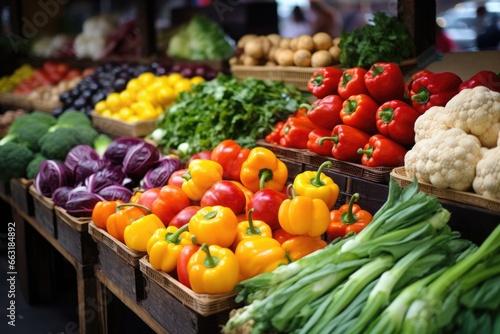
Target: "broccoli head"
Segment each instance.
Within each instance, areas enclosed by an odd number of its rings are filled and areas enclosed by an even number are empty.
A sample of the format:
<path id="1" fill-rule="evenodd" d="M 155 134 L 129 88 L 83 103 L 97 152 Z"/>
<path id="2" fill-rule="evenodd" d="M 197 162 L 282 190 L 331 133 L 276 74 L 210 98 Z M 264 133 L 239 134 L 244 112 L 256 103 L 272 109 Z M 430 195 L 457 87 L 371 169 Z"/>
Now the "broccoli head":
<path id="1" fill-rule="evenodd" d="M 92 123 L 91 119 L 84 113 L 79 111 L 73 110 L 67 110 L 58 117 L 56 122 L 55 127 L 65 127 L 82 126 L 87 126 L 91 127 Z"/>
<path id="2" fill-rule="evenodd" d="M 0 145 L 4 144 L 11 141 L 27 146 L 30 150 L 34 152 L 39 152 L 40 148 L 38 144 L 39 139 L 46 133 L 48 132 L 50 126 L 48 123 L 38 122 L 34 120 L 29 121 L 31 122 L 26 122 L 23 126 L 19 127 L 9 128 L 7 134 L 0 141 Z"/>
<path id="3" fill-rule="evenodd" d="M 64 161 L 68 152 L 74 147 L 81 144 L 85 144 L 92 147 L 94 141 L 99 134 L 94 128 L 85 126 L 77 126 L 73 127 L 61 127 L 48 132 L 41 137 L 38 143 L 40 147 L 40 153 L 48 159 L 51 160 L 55 160 Z"/>
<path id="4" fill-rule="evenodd" d="M 43 123 L 49 127 L 56 123 L 56 118 L 53 116 L 51 114 L 39 111 L 34 111 L 24 115 L 20 117 L 15 119 L 9 127 L 9 131 L 13 131 L 19 128 L 27 126 L 31 126 L 33 124 Z"/>
<path id="5" fill-rule="evenodd" d="M 33 158 L 29 163 L 27 166 L 26 171 L 26 177 L 29 179 L 34 179 L 38 173 L 40 165 L 44 161 L 48 159 L 43 156 L 43 155 L 39 153 L 35 153 Z"/>
<path id="6" fill-rule="evenodd" d="M 0 179 L 5 181 L 9 180 L 13 178 L 25 177 L 27 167 L 29 163 L 33 159 L 34 153 L 30 149 L 23 145 L 12 141 L 0 146 Z"/>

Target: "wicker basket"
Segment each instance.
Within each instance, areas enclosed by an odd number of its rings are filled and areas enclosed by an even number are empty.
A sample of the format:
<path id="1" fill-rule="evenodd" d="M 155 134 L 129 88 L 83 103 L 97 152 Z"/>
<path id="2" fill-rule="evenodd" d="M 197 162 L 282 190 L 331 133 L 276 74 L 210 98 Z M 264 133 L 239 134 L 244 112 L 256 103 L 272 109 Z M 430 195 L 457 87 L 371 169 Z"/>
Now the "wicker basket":
<path id="1" fill-rule="evenodd" d="M 156 127 L 156 120 L 149 120 L 133 122 L 128 122 L 112 118 L 99 115 L 93 111 L 92 116 L 92 120 L 94 127 L 106 134 L 110 135 L 112 137 L 128 136 L 139 137 L 143 137 L 147 135 L 153 131 Z"/>
<path id="2" fill-rule="evenodd" d="M 149 262 L 147 255 L 139 260 L 141 271 L 146 279 L 150 279 L 159 285 L 189 308 L 201 315 L 207 316 L 235 308 L 237 307 L 237 303 L 235 302 L 236 292 L 215 295 L 203 294 L 198 294 L 193 291 L 182 284 L 174 277 L 166 273 L 154 269 Z"/>
<path id="3" fill-rule="evenodd" d="M 62 107 L 62 103 L 58 102 L 54 102 L 37 99 L 31 98 L 31 103 L 32 109 L 39 111 L 50 113 L 51 113 L 57 108 Z"/>
<path id="4" fill-rule="evenodd" d="M 492 199 L 470 192 L 460 191 L 449 189 L 443 189 L 437 188 L 431 184 L 419 180 L 419 189 L 424 192 L 435 196 L 439 198 L 483 208 L 493 211 L 500 212 L 500 200 Z M 412 183 L 413 179 L 407 175 L 404 167 L 399 167 L 392 170 L 390 176 L 394 178 L 401 187 L 405 187 Z"/>

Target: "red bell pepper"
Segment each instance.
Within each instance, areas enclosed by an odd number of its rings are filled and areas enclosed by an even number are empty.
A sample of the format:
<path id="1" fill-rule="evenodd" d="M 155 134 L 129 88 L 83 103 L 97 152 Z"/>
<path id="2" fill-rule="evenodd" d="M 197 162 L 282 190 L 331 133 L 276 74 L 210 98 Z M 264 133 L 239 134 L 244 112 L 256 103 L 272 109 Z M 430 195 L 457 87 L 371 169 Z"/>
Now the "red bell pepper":
<path id="1" fill-rule="evenodd" d="M 433 106 L 445 106 L 448 101 L 458 93 L 459 87 L 462 82 L 461 78 L 453 72 L 442 72 L 440 73 L 433 73 L 422 76 L 414 81 L 411 86 L 410 97 L 413 107 L 421 114 Z"/>
<path id="2" fill-rule="evenodd" d="M 277 240 L 280 244 L 282 244 L 286 241 L 296 236 L 296 235 L 286 232 L 285 230 L 280 227 L 279 229 L 273 230 L 273 239 Z"/>
<path id="3" fill-rule="evenodd" d="M 492 71 L 484 70 L 480 71 L 470 78 L 462 83 L 459 87 L 459 91 L 469 88 L 473 88 L 477 86 L 484 86 L 488 88 L 493 91 L 500 92 L 500 73 L 496 73 Z"/>
<path id="4" fill-rule="evenodd" d="M 280 140 L 281 136 L 280 134 L 283 127 L 285 123 L 281 121 L 280 121 L 276 123 L 274 128 L 273 131 L 266 135 L 265 140 L 268 143 L 274 145 L 279 145 Z"/>
<path id="5" fill-rule="evenodd" d="M 379 106 L 373 98 L 366 94 L 359 94 L 357 95 L 352 95 L 351 97 L 344 101 L 340 116 L 344 124 L 352 126 L 370 134 L 373 134 L 377 132 L 376 121 L 376 113 Z"/>
<path id="6" fill-rule="evenodd" d="M 306 115 L 312 123 L 318 127 L 326 128 L 332 130 L 334 126 L 335 126 L 343 122 L 340 117 L 340 113 L 344 99 L 343 99 L 338 95 L 329 95 L 325 97 L 316 101 L 311 105 L 307 105 L 307 111 Z"/>
<path id="7" fill-rule="evenodd" d="M 138 196 L 137 203 L 145 206 L 150 209 L 151 209 L 153 203 L 159 196 L 159 194 L 161 189 L 162 188 L 158 187 L 157 188 L 153 188 L 146 190 Z"/>
<path id="8" fill-rule="evenodd" d="M 309 92 L 318 98 L 323 98 L 328 95 L 337 94 L 338 84 L 343 74 L 342 69 L 334 67 L 325 67 L 319 69 L 313 73 L 308 82 L 307 87 Z"/>
<path id="9" fill-rule="evenodd" d="M 307 149 L 311 152 L 319 155 L 328 156 L 332 156 L 332 150 L 334 145 L 333 141 L 323 141 L 320 143 L 321 138 L 327 137 L 331 135 L 332 130 L 324 128 L 317 128 L 309 133 L 307 145 Z"/>
<path id="10" fill-rule="evenodd" d="M 373 64 L 365 75 L 364 78 L 365 85 L 371 97 L 380 104 L 392 100 L 400 100 L 404 98 L 405 83 L 403 74 L 400 68 L 396 63 L 388 62 L 378 62 Z"/>
<path id="11" fill-rule="evenodd" d="M 187 168 L 183 168 L 172 173 L 170 177 L 167 182 L 167 185 L 177 186 L 177 187 L 181 188 L 184 181 L 183 175 L 189 170 Z"/>
<path id="12" fill-rule="evenodd" d="M 326 141 L 332 141 L 333 145 L 331 153 L 333 157 L 339 160 L 350 162 L 361 163 L 361 157 L 357 152 L 360 147 L 364 147 L 368 142 L 370 138 L 370 135 L 363 131 L 347 125 L 342 124 L 335 127 L 332 131 L 331 136 L 320 139 L 320 143 L 324 143 Z"/>
<path id="13" fill-rule="evenodd" d="M 380 134 L 376 134 L 371 137 L 366 145 L 358 150 L 358 154 L 362 154 L 361 162 L 363 166 L 372 167 L 393 167 L 402 166 L 404 163 L 404 157 L 407 152 L 407 149 L 401 145 L 385 136 Z"/>
<path id="14" fill-rule="evenodd" d="M 168 225 L 169 226 L 177 226 L 175 227 L 180 228 L 183 226 L 188 223 L 192 216 L 200 209 L 201 209 L 201 206 L 191 205 L 189 206 L 188 206 L 183 209 L 172 218 Z"/>
<path id="15" fill-rule="evenodd" d="M 223 180 L 215 183 L 205 192 L 200 201 L 200 206 L 203 207 L 210 206 L 214 206 L 218 205 L 230 208 L 236 215 L 240 213 L 244 212 L 246 204 L 246 197 L 243 190 L 234 183 L 228 180 Z"/>
<path id="16" fill-rule="evenodd" d="M 412 84 L 416 79 L 429 74 L 432 74 L 433 72 L 424 69 L 416 72 L 412 75 L 411 75 L 410 79 L 406 82 L 405 87 L 405 94 L 404 96 L 405 100 L 409 100 L 410 98 L 411 86 Z"/>
<path id="17" fill-rule="evenodd" d="M 360 67 L 353 67 L 345 70 L 340 81 L 338 85 L 338 94 L 345 100 L 349 99 L 351 96 L 361 94 L 368 94 L 368 91 L 365 85 L 364 77 L 368 70 Z"/>
<path id="18" fill-rule="evenodd" d="M 190 257 L 200 249 L 200 245 L 185 245 L 182 249 L 177 259 L 177 263 L 176 267 L 177 275 L 179 282 L 189 288 L 191 288 L 187 267 Z"/>
<path id="19" fill-rule="evenodd" d="M 189 165 L 190 162 L 196 159 L 209 160 L 211 159 L 211 150 L 206 150 L 194 154 L 189 158 L 186 164 Z"/>
<path id="20" fill-rule="evenodd" d="M 242 148 L 236 141 L 229 139 L 221 141 L 212 151 L 211 154 L 211 160 L 218 162 L 223 168 L 223 178 L 229 180 L 240 181 L 240 174 L 241 166 L 248 156 L 250 149 L 248 148 Z"/>
<path id="21" fill-rule="evenodd" d="M 376 123 L 378 131 L 389 138 L 403 145 L 413 145 L 415 136 L 414 127 L 416 119 L 420 116 L 420 113 L 415 110 L 411 105 L 399 100 L 391 100 L 393 101 L 388 101 L 382 104 L 377 111 L 376 118 Z"/>
<path id="22" fill-rule="evenodd" d="M 317 127 L 306 117 L 298 117 L 292 116 L 288 117 L 280 132 L 280 139 L 279 144 L 285 147 L 301 149 L 307 149 L 308 134 Z"/>
<path id="23" fill-rule="evenodd" d="M 173 217 L 183 209 L 191 204 L 190 200 L 181 188 L 177 187 L 178 186 L 164 185 L 160 190 L 158 197 L 152 204 L 151 209 L 151 213 L 159 217 L 164 224 L 164 225 L 168 226 Z"/>
<path id="24" fill-rule="evenodd" d="M 254 209 L 252 216 L 253 219 L 257 220 L 261 220 L 268 224 L 273 231 L 281 227 L 280 226 L 278 216 L 279 208 L 281 204 L 284 200 L 288 198 L 286 194 L 275 190 L 266 188 L 267 189 L 261 189 L 254 193 L 247 206 L 246 214 L 252 209 Z"/>

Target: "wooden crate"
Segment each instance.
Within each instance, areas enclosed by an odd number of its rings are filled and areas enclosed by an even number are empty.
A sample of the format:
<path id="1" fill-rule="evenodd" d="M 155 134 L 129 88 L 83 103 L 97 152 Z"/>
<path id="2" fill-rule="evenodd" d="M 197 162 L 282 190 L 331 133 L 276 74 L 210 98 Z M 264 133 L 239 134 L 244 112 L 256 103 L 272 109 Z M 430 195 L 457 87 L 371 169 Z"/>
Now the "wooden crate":
<path id="1" fill-rule="evenodd" d="M 34 208 L 34 213 L 37 223 L 49 233 L 53 237 L 57 238 L 57 229 L 55 221 L 55 214 L 54 205 L 53 201 L 49 198 L 42 196 L 37 193 L 36 189 L 32 183 L 29 188 L 29 192 L 33 198 Z"/>
<path id="2" fill-rule="evenodd" d="M 275 153 L 278 158 L 290 160 L 317 168 L 325 161 L 330 161 L 333 165 L 330 167 L 325 169 L 325 171 L 331 171 L 354 177 L 368 180 L 377 183 L 388 184 L 392 167 L 366 167 L 360 164 L 342 161 L 331 157 L 323 156 L 310 152 L 306 149 L 297 149 L 289 148 L 278 145 L 273 145 L 268 143 L 263 140 L 258 140 L 256 145 L 267 148 Z"/>
<path id="3" fill-rule="evenodd" d="M 427 182 L 419 181 L 418 186 L 420 190 L 428 194 L 431 194 L 439 198 L 486 209 L 497 212 L 500 212 L 500 200 L 497 199 L 487 198 L 481 195 L 470 192 L 453 190 L 454 189 L 440 189 Z M 405 187 L 412 183 L 413 179 L 407 175 L 404 166 L 393 169 L 390 175 L 396 180 L 401 187 Z"/>
<path id="4" fill-rule="evenodd" d="M 43 100 L 32 98 L 31 99 L 31 106 L 33 110 L 42 111 L 42 112 L 51 113 L 57 108 L 62 107 L 62 103 L 58 101 L 54 102 Z"/>
<path id="5" fill-rule="evenodd" d="M 7 201 L 11 193 L 10 187 L 10 183 L 7 179 L 7 181 L 3 180 L 0 180 L 0 196 L 3 200 Z"/>
<path id="6" fill-rule="evenodd" d="M 32 105 L 31 106 L 31 101 L 28 97 L 27 95 L 15 94 L 11 92 L 6 93 L 0 94 L 0 104 L 8 105 L 9 106 L 21 108 L 26 110 L 30 110 Z"/>
<path id="7" fill-rule="evenodd" d="M 97 247 L 96 243 L 88 232 L 88 226 L 91 220 L 90 218 L 80 218 L 74 217 L 67 213 L 68 212 L 59 206 L 55 206 L 56 223 L 58 234 L 57 238 L 60 244 L 79 262 L 83 264 L 91 264 L 97 262 Z"/>
<path id="8" fill-rule="evenodd" d="M 91 221 L 88 226 L 88 231 L 97 244 L 98 258 L 98 262 L 101 272 L 120 288 L 123 292 L 137 302 L 144 298 L 144 278 L 140 270 L 139 261 L 146 253 L 133 251 L 124 244 L 105 231 L 99 228 Z"/>
<path id="9" fill-rule="evenodd" d="M 236 293 L 230 293 L 218 295 L 212 295 L 196 294 L 190 289 L 181 284 L 177 279 L 165 273 L 155 270 L 150 264 L 146 256 L 140 259 L 140 266 L 145 278 L 146 297 L 141 302 L 141 306 L 157 320 L 169 333 L 176 334 L 203 333 L 220 333 L 220 326 L 224 325 L 228 320 L 230 310 L 237 307 L 235 300 Z"/>
<path id="10" fill-rule="evenodd" d="M 33 184 L 33 180 L 22 178 L 18 178 L 14 179 L 11 179 L 10 182 L 11 195 L 12 199 L 14 205 L 16 205 L 18 209 L 26 213 L 31 216 L 34 214 L 34 205 L 33 198 L 29 191 L 29 187 Z"/>
<path id="11" fill-rule="evenodd" d="M 156 127 L 156 120 L 148 120 L 133 122 L 128 122 L 108 117 L 103 116 L 93 112 L 91 116 L 94 127 L 112 137 L 128 136 L 139 137 L 143 137 L 147 135 L 153 131 Z"/>

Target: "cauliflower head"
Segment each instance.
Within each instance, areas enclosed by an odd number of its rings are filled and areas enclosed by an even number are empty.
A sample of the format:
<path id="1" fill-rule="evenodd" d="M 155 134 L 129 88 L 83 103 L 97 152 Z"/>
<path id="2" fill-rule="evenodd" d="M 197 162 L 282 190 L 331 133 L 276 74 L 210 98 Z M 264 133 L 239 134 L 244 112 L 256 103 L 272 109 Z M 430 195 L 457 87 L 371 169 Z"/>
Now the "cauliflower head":
<path id="1" fill-rule="evenodd" d="M 463 131 L 463 130 L 456 128 L 438 131 L 428 138 L 420 140 L 409 150 L 405 156 L 405 168 L 407 175 L 411 177 L 415 176 L 420 180 L 431 184 L 438 188 L 449 188 L 463 191 L 471 188 L 476 172 L 476 164 L 482 158 L 481 144 L 478 138 Z"/>
<path id="2" fill-rule="evenodd" d="M 472 185 L 474 192 L 485 197 L 496 199 L 500 199 L 500 146 L 488 150 L 478 162 L 476 166 L 476 174 Z"/>
<path id="3" fill-rule="evenodd" d="M 450 100 L 445 106 L 448 116 L 446 119 L 446 125 L 451 128 L 458 128 L 479 138 L 482 145 L 488 148 L 494 148 L 498 139 L 500 128 L 500 93 L 491 90 L 483 86 L 478 86 L 471 89 L 465 89 L 461 91 Z"/>
<path id="4" fill-rule="evenodd" d="M 424 114 L 420 115 L 415 122 L 414 126 L 415 134 L 415 142 L 428 138 L 437 131 L 446 130 L 450 128 L 446 123 L 446 119 L 448 116 L 445 107 L 441 106 L 433 106 L 427 110 Z"/>

